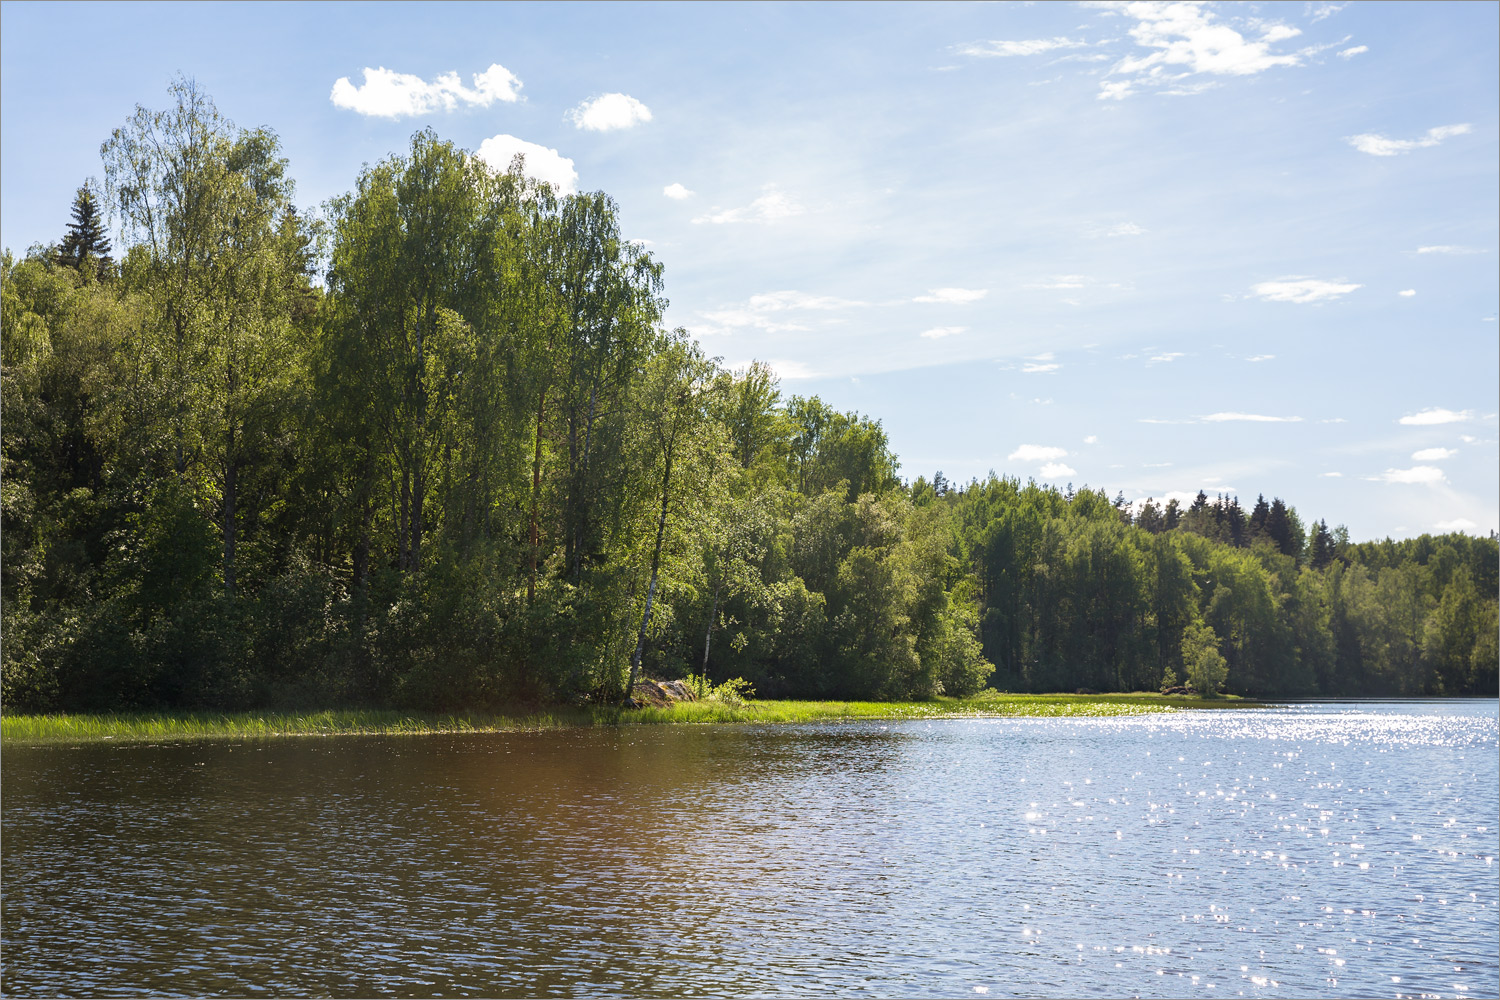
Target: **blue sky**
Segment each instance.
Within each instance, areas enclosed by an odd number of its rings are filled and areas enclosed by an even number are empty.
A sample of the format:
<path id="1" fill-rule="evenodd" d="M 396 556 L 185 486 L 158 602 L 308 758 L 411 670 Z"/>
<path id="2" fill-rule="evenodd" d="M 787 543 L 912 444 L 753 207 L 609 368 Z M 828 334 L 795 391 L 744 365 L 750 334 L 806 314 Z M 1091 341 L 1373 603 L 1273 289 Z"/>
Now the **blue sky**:
<path id="1" fill-rule="evenodd" d="M 619 202 L 625 228 L 665 264 L 670 324 L 685 326 L 729 365 L 769 360 L 789 393 L 811 394 L 882 419 L 908 476 L 1001 474 L 1122 491 L 1131 499 L 1210 492 L 1275 495 L 1362 538 L 1496 529 L 1500 495 L 1497 428 L 1498 5 L 1493 3 L 677 5 L 88 5 L 0 4 L 0 243 L 16 252 L 62 235 L 74 188 L 101 171 L 98 146 L 139 105 L 163 107 L 174 74 L 193 76 L 234 122 L 278 131 L 305 207 L 350 190 L 362 166 L 402 150 L 419 127 L 501 161 L 522 148 L 535 172 L 564 186 L 608 191 Z"/>

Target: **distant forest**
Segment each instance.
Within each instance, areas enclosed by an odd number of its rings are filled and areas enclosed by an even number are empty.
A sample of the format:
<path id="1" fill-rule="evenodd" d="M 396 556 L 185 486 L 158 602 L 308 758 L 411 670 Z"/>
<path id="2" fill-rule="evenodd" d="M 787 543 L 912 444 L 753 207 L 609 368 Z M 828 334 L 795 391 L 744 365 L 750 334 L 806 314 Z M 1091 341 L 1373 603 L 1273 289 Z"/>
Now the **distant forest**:
<path id="1" fill-rule="evenodd" d="M 503 173 L 426 131 L 315 213 L 299 210 L 275 133 L 234 127 L 191 82 L 180 82 L 166 111 L 139 110 L 103 144 L 103 182 L 81 188 L 59 243 L 3 258 L 2 700 L 6 711 L 385 705 L 450 710 L 532 701 L 619 700 L 632 674 L 747 679 L 762 697 L 920 698 L 980 691 L 1143 690 L 1181 683 L 1255 696 L 1497 694 L 1497 540 L 1456 534 L 1360 544 L 1274 498 L 1244 510 L 1235 498 L 1201 496 L 1185 509 L 993 476 L 984 481 L 903 480 L 879 420 L 783 392 L 765 365 L 726 372 L 682 330 L 665 330 L 662 267 L 620 231 L 616 205 L 602 192 L 560 196 L 513 165 Z"/>

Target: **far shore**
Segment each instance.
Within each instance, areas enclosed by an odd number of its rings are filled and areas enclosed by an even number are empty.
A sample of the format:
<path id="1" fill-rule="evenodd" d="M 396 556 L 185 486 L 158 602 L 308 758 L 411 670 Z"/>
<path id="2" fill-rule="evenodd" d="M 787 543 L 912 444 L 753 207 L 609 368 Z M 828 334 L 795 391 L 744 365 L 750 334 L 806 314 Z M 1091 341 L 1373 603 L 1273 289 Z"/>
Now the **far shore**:
<path id="1" fill-rule="evenodd" d="M 0 740 L 6 745 L 173 742 L 203 739 L 251 739 L 360 735 L 390 736 L 493 733 L 658 724 L 725 724 L 1018 717 L 1112 717 L 1197 709 L 1252 708 L 1262 703 L 1230 696 L 1211 699 L 1144 692 L 1105 694 L 1012 694 L 986 692 L 973 697 L 900 702 L 749 700 L 737 705 L 714 701 L 679 702 L 666 707 L 635 708 L 554 706 L 495 712 L 432 713 L 377 709 L 338 709 L 313 711 L 215 712 L 150 712 L 0 716 Z"/>

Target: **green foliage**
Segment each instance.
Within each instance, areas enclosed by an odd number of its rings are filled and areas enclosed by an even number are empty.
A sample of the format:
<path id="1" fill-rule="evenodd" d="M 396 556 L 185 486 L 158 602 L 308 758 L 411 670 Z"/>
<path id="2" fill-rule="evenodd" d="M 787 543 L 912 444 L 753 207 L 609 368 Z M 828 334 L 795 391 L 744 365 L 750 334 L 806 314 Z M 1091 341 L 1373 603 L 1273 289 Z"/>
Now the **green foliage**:
<path id="1" fill-rule="evenodd" d="M 1189 685 L 1203 696 L 1211 698 L 1219 696 L 1229 672 L 1225 658 L 1218 650 L 1218 638 L 1211 627 L 1201 622 L 1193 622 L 1184 632 L 1182 642 L 1182 654 Z"/>
<path id="2" fill-rule="evenodd" d="M 768 718 L 747 696 L 912 699 L 936 712 L 982 691 L 1155 690 L 1180 678 L 1242 694 L 1495 694 L 1497 542 L 1459 535 L 1356 544 L 1321 520 L 1310 531 L 1280 497 L 1244 512 L 1232 496 L 1130 506 L 1095 489 L 1061 491 L 1001 477 L 957 485 L 939 474 L 904 486 L 881 422 L 807 396 L 785 398 L 766 364 L 726 372 L 683 333 L 663 331 L 662 268 L 621 230 L 618 206 L 600 191 L 566 196 L 421 131 L 404 151 L 367 168 L 317 223 L 299 210 L 276 134 L 235 127 L 191 81 L 178 81 L 166 111 L 138 108 L 104 145 L 104 197 L 118 220 L 119 268 L 102 266 L 109 247 L 92 187 L 81 189 L 65 246 L 0 258 L 0 613 L 0 696 L 8 711 L 380 706 L 463 715 L 520 703 L 616 705 L 635 671 L 700 678 L 720 699 L 682 712 L 695 719 Z"/>

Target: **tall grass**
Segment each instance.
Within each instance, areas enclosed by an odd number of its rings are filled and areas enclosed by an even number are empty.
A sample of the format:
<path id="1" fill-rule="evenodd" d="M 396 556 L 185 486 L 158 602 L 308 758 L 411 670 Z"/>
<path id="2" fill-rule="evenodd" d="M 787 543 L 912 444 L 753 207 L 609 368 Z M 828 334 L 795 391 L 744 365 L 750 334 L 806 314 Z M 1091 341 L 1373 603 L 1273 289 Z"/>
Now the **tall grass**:
<path id="1" fill-rule="evenodd" d="M 1015 695 L 987 692 L 968 699 L 942 698 L 926 702 L 748 701 L 738 706 L 715 701 L 685 702 L 662 708 L 558 707 L 511 713 L 428 714 L 369 709 L 250 713 L 119 713 L 99 715 L 0 715 L 0 740 L 7 744 L 176 741 L 202 739 L 348 735 L 405 735 L 528 731 L 606 726 L 668 724 L 779 723 L 872 719 L 976 718 L 987 717 L 1108 717 L 1175 711 L 1181 708 L 1228 708 L 1253 704 L 1234 700 L 1167 697 L 1147 693 L 1114 695 Z"/>

